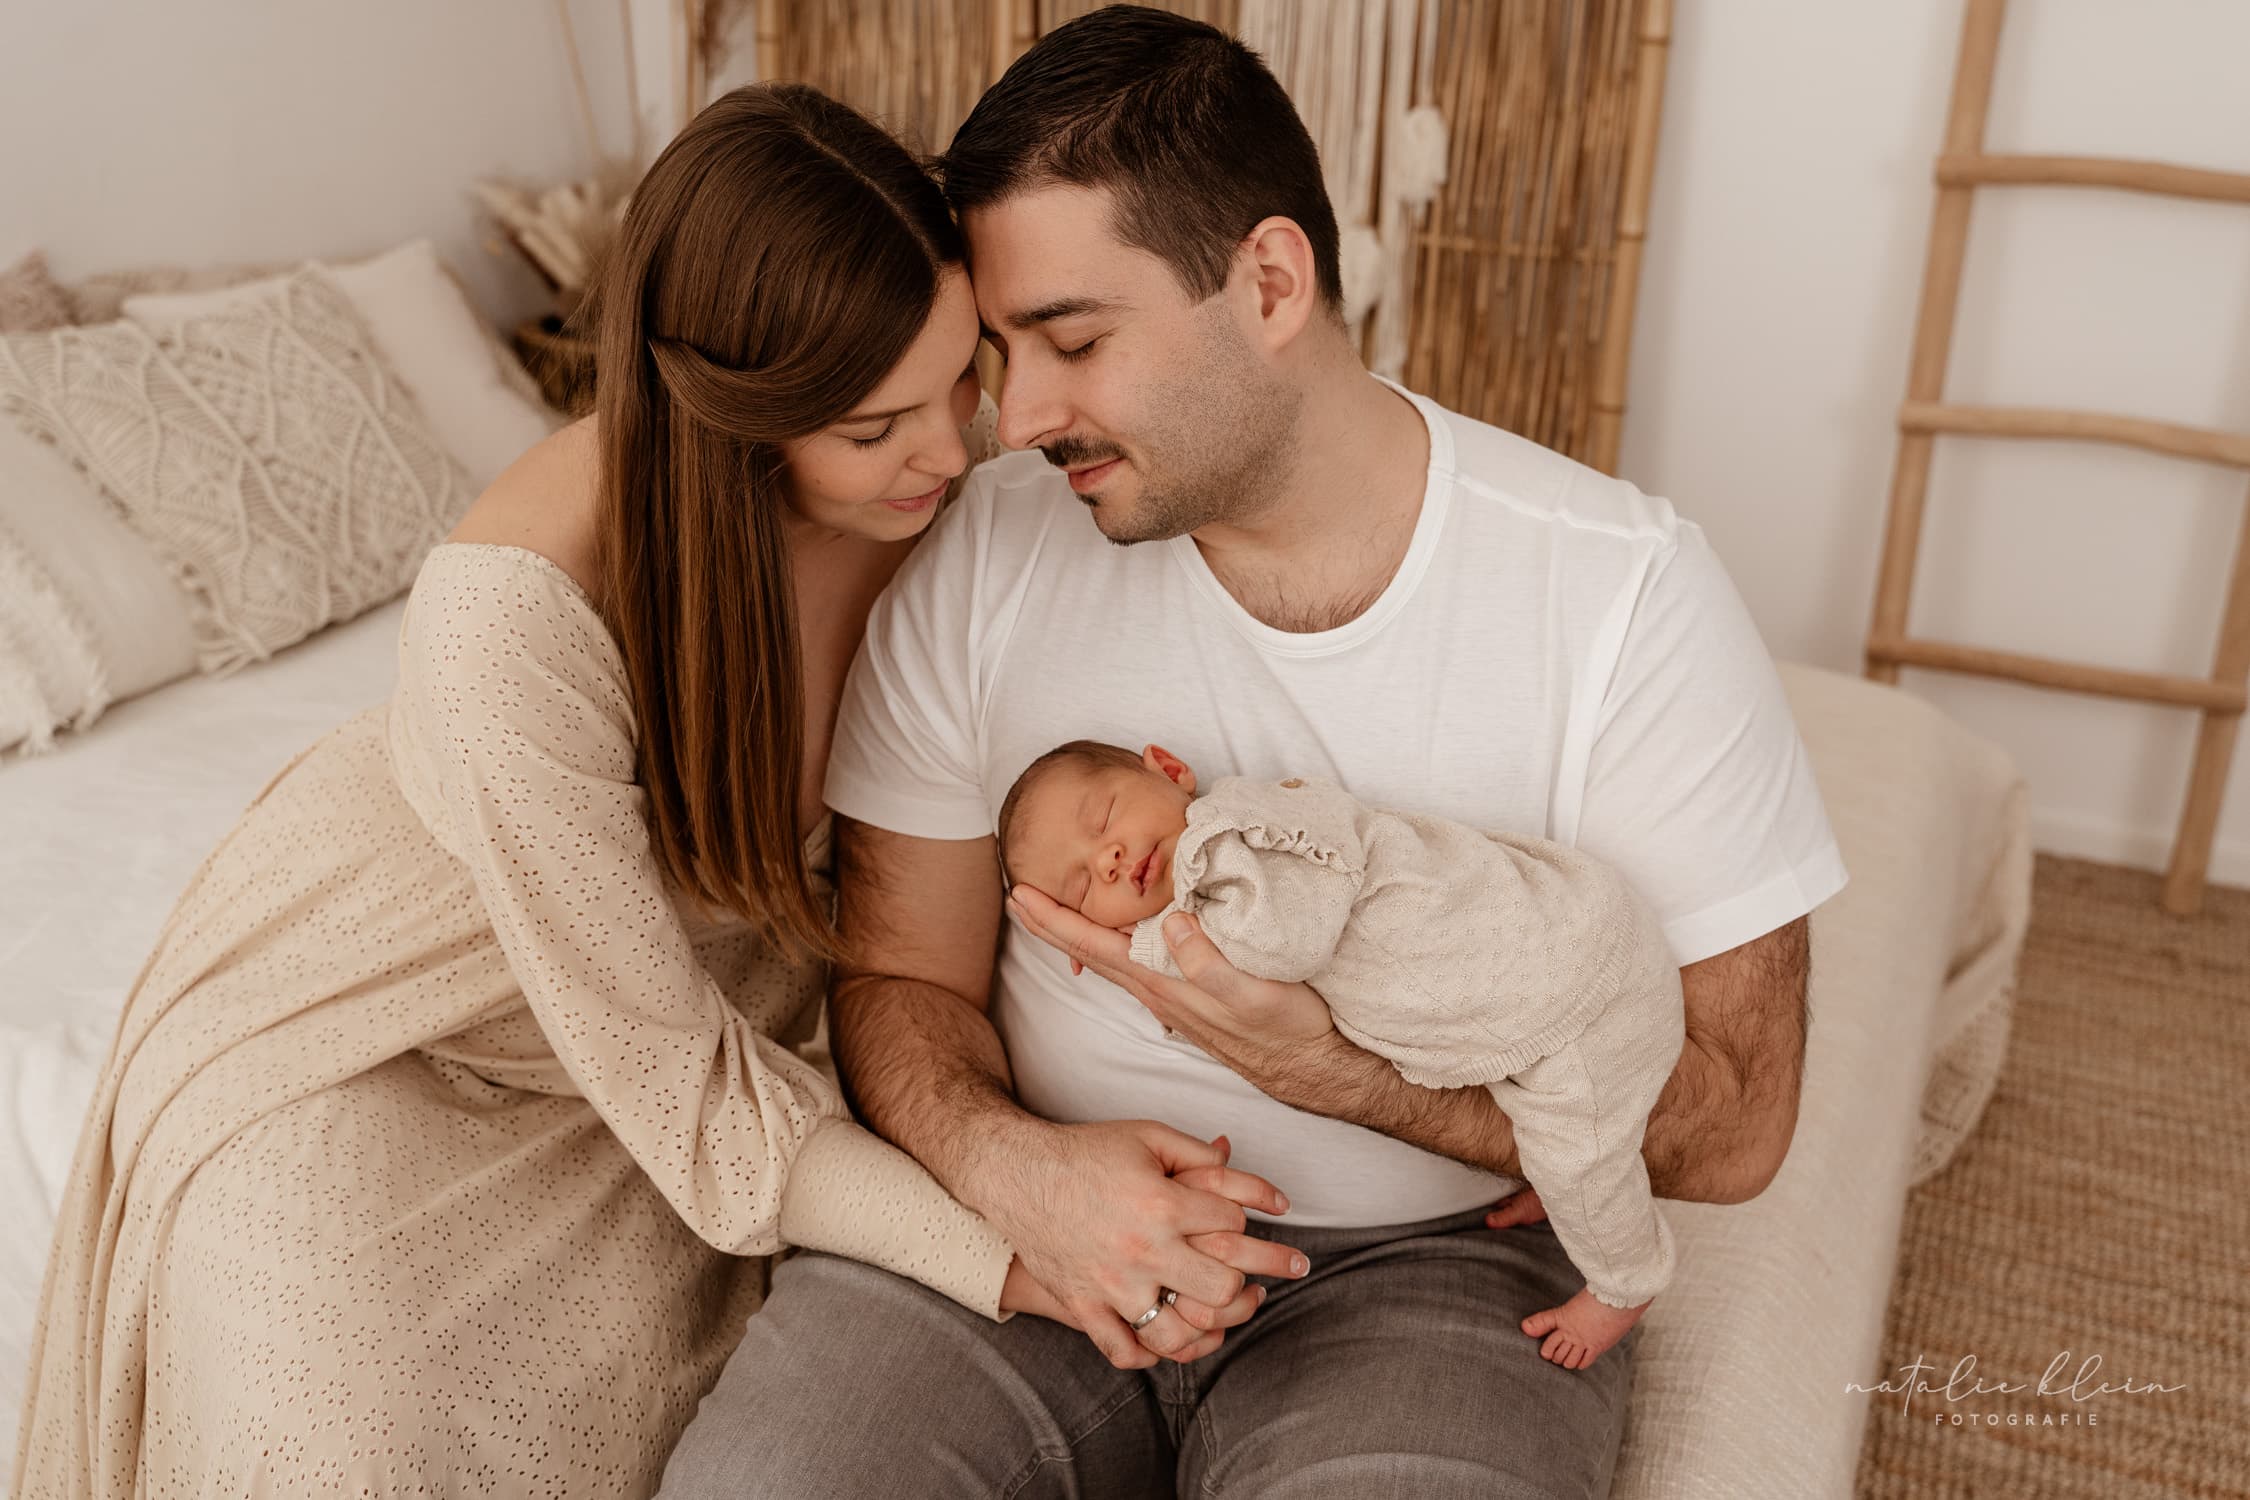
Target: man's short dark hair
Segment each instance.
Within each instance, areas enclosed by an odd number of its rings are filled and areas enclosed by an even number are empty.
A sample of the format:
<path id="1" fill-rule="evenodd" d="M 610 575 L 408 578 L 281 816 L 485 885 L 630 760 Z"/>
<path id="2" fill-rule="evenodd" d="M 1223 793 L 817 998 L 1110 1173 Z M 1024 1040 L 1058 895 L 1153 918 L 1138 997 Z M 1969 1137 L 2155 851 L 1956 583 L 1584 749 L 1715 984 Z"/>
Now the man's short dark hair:
<path id="1" fill-rule="evenodd" d="M 1209 24 L 1142 6 L 1114 4 L 1074 19 L 1040 39 L 984 94 L 938 163 L 947 195 L 957 214 L 1051 183 L 1105 188 L 1115 196 L 1114 230 L 1124 242 L 1163 259 L 1197 301 L 1219 292 L 1244 238 L 1259 221 L 1278 214 L 1296 222 L 1310 241 L 1321 297 L 1340 316 L 1342 297 L 1338 230 L 1314 143 L 1284 89 L 1254 51 Z"/>

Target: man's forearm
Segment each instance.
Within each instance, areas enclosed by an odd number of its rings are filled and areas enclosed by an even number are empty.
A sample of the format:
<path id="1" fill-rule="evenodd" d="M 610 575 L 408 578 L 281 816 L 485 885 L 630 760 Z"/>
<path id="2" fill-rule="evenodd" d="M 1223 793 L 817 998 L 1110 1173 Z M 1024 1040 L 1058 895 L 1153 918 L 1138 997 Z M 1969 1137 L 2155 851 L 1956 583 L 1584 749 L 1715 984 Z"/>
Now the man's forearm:
<path id="1" fill-rule="evenodd" d="M 1686 1035 L 1682 1053 L 1647 1122 L 1642 1152 L 1657 1196 L 1734 1205 L 1763 1193 L 1788 1154 L 1798 1115 L 1809 1025 L 1810 946 L 1808 917 L 1798 917 L 1762 937 L 1681 969 Z"/>
<path id="2" fill-rule="evenodd" d="M 1809 1019 L 1809 921 L 1801 916 L 1764 936 L 1681 970 L 1686 1039 L 1682 1052 L 1646 1123 L 1642 1151 L 1654 1195 L 1675 1200 L 1744 1203 L 1765 1191 L 1787 1154 L 1797 1121 Z M 1407 1083 L 1384 1060 L 1332 1035 L 1318 1046 L 1270 1070 L 1298 1107 L 1357 1123 L 1472 1165 L 1518 1178 L 1512 1126 L 1484 1088 L 1431 1090 Z"/>
<path id="3" fill-rule="evenodd" d="M 1016 1102 L 1004 1048 L 986 1015 L 941 986 L 886 975 L 844 979 L 830 1000 L 834 1052 L 849 1099 L 867 1126 L 916 1158 L 947 1190 L 972 1207 L 980 1207 L 978 1186 L 991 1153 L 1002 1146 L 1013 1128 L 1035 1119 Z"/>
<path id="4" fill-rule="evenodd" d="M 1442 1156 L 1507 1177 L 1520 1178 L 1512 1124 L 1484 1087 L 1434 1089 L 1407 1082 L 1387 1059 L 1358 1047 L 1337 1033 L 1331 1033 L 1308 1052 L 1283 1063 L 1261 1086 L 1272 1096 L 1299 1109 L 1360 1125 Z"/>
<path id="5" fill-rule="evenodd" d="M 1756 1121 L 1774 1117 L 1777 1110 L 1792 1128 L 1795 1120 L 1795 1093 L 1769 1107 L 1753 1100 L 1750 1086 L 1722 1056 L 1701 1043 L 1691 1031 L 1672 1076 L 1647 1121 L 1642 1151 L 1654 1195 L 1675 1200 L 1735 1204 L 1749 1201 L 1765 1189 L 1786 1152 L 1789 1140 L 1769 1141 L 1754 1134 Z"/>
<path id="6" fill-rule="evenodd" d="M 1294 1107 L 1372 1129 L 1417 1147 L 1504 1176 L 1521 1179 L 1512 1124 L 1485 1087 L 1434 1089 L 1406 1081 L 1388 1061 L 1336 1035 L 1313 1051 L 1280 1063 L 1264 1084 L 1265 1092 Z M 1763 1153 L 1752 1149 L 1726 1122 L 1739 1116 L 1740 1089 L 1730 1070 L 1692 1037 L 1647 1124 L 1642 1151 L 1654 1195 L 1678 1200 L 1734 1203 L 1756 1196 L 1771 1176 Z"/>

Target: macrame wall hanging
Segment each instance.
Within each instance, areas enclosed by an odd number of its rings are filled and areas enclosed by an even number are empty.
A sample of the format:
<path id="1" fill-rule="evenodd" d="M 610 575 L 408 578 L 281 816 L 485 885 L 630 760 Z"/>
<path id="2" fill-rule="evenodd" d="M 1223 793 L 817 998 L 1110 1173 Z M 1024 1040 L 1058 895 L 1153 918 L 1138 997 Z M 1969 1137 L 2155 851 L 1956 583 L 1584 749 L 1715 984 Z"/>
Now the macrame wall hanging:
<path id="1" fill-rule="evenodd" d="M 1256 48 L 1292 96 L 1318 147 L 1342 234 L 1346 310 L 1370 367 L 1452 406 L 1608 470 L 1617 461 L 1634 298 L 1654 160 L 1671 0 L 1173 0 L 1162 7 L 1212 22 Z M 756 74 L 806 80 L 872 113 L 923 151 L 943 146 L 990 81 L 1040 35 L 1097 6 L 1098 0 L 760 0 L 755 9 Z M 699 34 L 720 35 L 733 6 L 702 0 L 690 7 Z"/>

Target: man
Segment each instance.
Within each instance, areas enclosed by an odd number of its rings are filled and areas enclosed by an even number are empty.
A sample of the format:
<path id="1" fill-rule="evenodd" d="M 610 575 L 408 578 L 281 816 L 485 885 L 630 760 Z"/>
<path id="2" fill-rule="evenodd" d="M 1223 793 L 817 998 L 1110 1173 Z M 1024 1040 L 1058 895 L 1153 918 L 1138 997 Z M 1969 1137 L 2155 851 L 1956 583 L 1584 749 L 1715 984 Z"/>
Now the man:
<path id="1" fill-rule="evenodd" d="M 1184 916 L 1169 934 L 1185 983 L 1133 967 L 1122 939 L 1019 887 L 1003 931 L 992 817 L 1019 770 L 1060 739 L 1161 740 L 1208 774 L 1323 774 L 1368 802 L 1569 842 L 1620 867 L 1659 914 L 1682 969 L 1688 1041 L 1643 1146 L 1658 1195 L 1730 1203 L 1755 1197 L 1781 1164 L 1794 1126 L 1805 1034 L 1806 916 L 1846 878 L 1769 656 L 1701 532 L 1662 501 L 1369 376 L 1342 325 L 1336 229 L 1311 140 L 1255 54 L 1199 22 L 1121 6 L 1067 24 L 1035 45 L 980 102 L 943 162 L 984 322 L 1007 361 L 1000 436 L 1022 452 L 981 468 L 878 603 L 842 709 L 825 791 L 839 818 L 841 922 L 858 955 L 834 992 L 834 1048 L 861 1114 L 1002 1230 L 1069 1320 L 984 1321 L 884 1271 L 821 1255 L 793 1258 L 674 1459 L 667 1495 L 1603 1495 L 1609 1489 L 1638 1330 L 1587 1369 L 1549 1364 L 1519 1322 L 1582 1284 L 1548 1227 L 1491 1204 L 1517 1185 L 1509 1124 L 1485 1089 L 1426 1091 L 1336 1034 L 1316 993 L 1235 973 Z M 1232 1162 L 1287 1195 L 1245 1225 L 1252 1242 L 1304 1252 L 1310 1273 L 1254 1276 L 1265 1303 L 1242 1318 L 1241 1242 L 1168 1172 L 1190 1162 L 1150 1121 L 1233 1146 Z"/>

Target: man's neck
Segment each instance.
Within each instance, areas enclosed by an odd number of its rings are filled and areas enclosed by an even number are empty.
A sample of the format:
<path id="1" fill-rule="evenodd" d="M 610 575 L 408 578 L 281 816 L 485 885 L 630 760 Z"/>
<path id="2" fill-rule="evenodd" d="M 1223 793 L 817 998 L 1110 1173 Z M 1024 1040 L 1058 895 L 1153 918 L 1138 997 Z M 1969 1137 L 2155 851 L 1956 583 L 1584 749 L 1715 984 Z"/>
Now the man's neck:
<path id="1" fill-rule="evenodd" d="M 1239 522 L 1209 525 L 1191 533 L 1213 573 L 1245 609 L 1275 628 L 1302 633 L 1334 628 L 1357 616 L 1380 595 L 1404 558 L 1419 518 L 1429 459 L 1428 430 L 1417 408 L 1355 365 L 1308 392 L 1301 414 L 1300 441 L 1267 509 Z"/>

